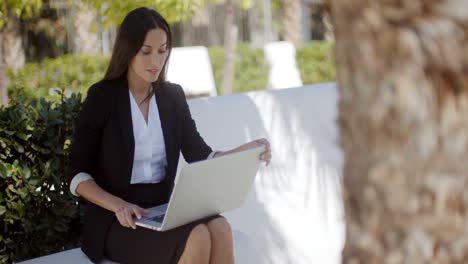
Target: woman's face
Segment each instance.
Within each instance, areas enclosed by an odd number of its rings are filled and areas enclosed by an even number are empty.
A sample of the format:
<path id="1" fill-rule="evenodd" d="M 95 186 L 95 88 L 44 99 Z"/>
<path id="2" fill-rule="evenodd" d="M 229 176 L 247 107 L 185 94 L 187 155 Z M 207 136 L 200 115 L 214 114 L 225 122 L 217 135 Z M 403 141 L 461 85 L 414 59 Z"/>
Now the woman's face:
<path id="1" fill-rule="evenodd" d="M 144 42 L 142 46 L 135 56 L 131 61 L 129 67 L 129 74 L 133 75 L 132 77 L 137 79 L 146 83 L 151 83 L 157 80 L 166 60 L 168 52 L 167 43 L 167 37 L 165 32 L 161 28 L 157 28 L 149 31 L 146 35 Z"/>

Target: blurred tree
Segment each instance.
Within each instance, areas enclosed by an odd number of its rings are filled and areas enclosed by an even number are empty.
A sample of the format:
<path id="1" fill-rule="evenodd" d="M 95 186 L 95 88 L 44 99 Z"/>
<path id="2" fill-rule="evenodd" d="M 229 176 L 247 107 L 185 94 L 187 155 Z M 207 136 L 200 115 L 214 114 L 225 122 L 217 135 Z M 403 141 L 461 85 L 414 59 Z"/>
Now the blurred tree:
<path id="1" fill-rule="evenodd" d="M 209 1 L 205 0 L 137 0 L 133 1 L 119 0 L 83 0 L 81 1 L 98 11 L 99 14 L 103 16 L 104 23 L 108 26 L 112 24 L 119 25 L 128 12 L 136 8 L 143 6 L 157 10 L 170 23 L 182 20 L 185 20 L 191 16 L 196 9 L 204 7 Z"/>
<path id="2" fill-rule="evenodd" d="M 20 28 L 20 19 L 29 18 L 38 13 L 42 5 L 43 0 L 1 0 L 0 3 L 0 90 L 1 104 L 6 106 L 8 102 L 7 91 L 8 81 L 5 73 L 7 67 L 15 71 L 25 63 L 25 56 Z"/>
<path id="3" fill-rule="evenodd" d="M 224 4 L 225 9 L 224 36 L 224 62 L 223 67 L 222 90 L 222 94 L 231 94 L 233 91 L 234 69 L 235 61 L 234 61 L 236 42 L 237 44 L 237 35 L 238 31 L 237 27 L 234 23 L 234 19 L 233 0 L 226 0 Z"/>
<path id="4" fill-rule="evenodd" d="M 97 14 L 98 12 L 93 7 L 87 6 L 81 1 L 75 1 L 72 9 L 72 13 L 74 17 L 72 43 L 73 41 L 73 52 L 83 54 L 95 54 L 99 53 L 100 47 L 98 39 L 99 39 L 98 33 L 100 29 L 100 23 L 95 23 L 100 20 Z"/>
<path id="5" fill-rule="evenodd" d="M 235 52 L 237 43 L 238 35 L 238 29 L 234 21 L 234 0 L 224 0 L 224 14 L 225 18 L 224 25 L 224 61 L 223 65 L 222 90 L 222 94 L 230 94 L 233 92 L 233 88 L 235 72 Z M 242 9 L 248 9 L 253 6 L 253 2 L 249 0 L 242 0 L 238 2 L 238 3 Z"/>
<path id="6" fill-rule="evenodd" d="M 346 214 L 347 235 L 343 258 L 345 263 L 468 263 L 468 52 L 468 14 L 466 7 L 467 1 L 454 1 L 450 0 L 428 1 L 419 0 L 403 1 L 331 0 L 332 17 L 335 29 L 337 70 L 340 91 L 339 118 L 342 145 L 345 154 L 344 175 L 344 202 Z"/>
<path id="7" fill-rule="evenodd" d="M 72 47 L 68 45 L 69 33 L 69 25 L 68 21 L 72 19 L 67 5 L 63 4 L 57 4 L 62 2 L 52 1 L 54 2 L 44 2 L 41 9 L 37 14 L 30 18 L 21 20 L 21 32 L 23 36 L 24 45 L 24 49 L 26 57 L 26 62 L 41 61 L 46 58 L 54 58 L 72 51 Z"/>
<path id="8" fill-rule="evenodd" d="M 225 58 L 223 74 L 223 89 L 224 93 L 231 93 L 234 73 L 234 55 L 237 38 L 237 29 L 233 22 L 234 18 L 233 9 L 233 0 L 222 0 L 155 0 L 120 1 L 110 0 L 82 0 L 82 1 L 100 12 L 104 19 L 104 23 L 108 25 L 112 24 L 119 25 L 126 14 L 130 11 L 138 7 L 143 6 L 156 9 L 167 19 L 169 23 L 188 19 L 196 10 L 204 7 L 210 3 L 219 3 L 224 2 L 225 6 L 225 23 L 224 32 Z M 246 9 L 250 8 L 253 4 L 252 0 L 242 0 L 237 2 L 242 8 Z"/>
<path id="9" fill-rule="evenodd" d="M 282 5 L 283 3 L 283 31 L 285 39 L 291 42 L 296 46 L 297 46 L 303 42 L 302 31 L 301 14 L 302 16 L 301 9 L 301 0 L 283 0 Z"/>

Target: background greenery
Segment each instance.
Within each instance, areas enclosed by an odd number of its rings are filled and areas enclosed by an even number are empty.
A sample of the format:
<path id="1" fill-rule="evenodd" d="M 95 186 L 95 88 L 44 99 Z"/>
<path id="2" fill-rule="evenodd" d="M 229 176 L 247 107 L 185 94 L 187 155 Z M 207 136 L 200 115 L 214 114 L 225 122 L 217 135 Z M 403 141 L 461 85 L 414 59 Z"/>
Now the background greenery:
<path id="1" fill-rule="evenodd" d="M 49 100 L 57 100 L 61 97 L 55 92 L 52 91 L 56 89 L 79 92 L 85 95 L 87 90 L 91 84 L 100 80 L 104 75 L 109 60 L 108 56 L 98 55 L 93 56 L 85 55 L 68 54 L 57 58 L 48 58 L 39 63 L 28 63 L 15 74 L 11 71 L 7 72 L 10 82 L 8 89 L 10 98 L 14 98 L 21 95 L 29 99 L 36 99 L 43 97 Z"/>
<path id="2" fill-rule="evenodd" d="M 311 41 L 297 48 L 296 55 L 296 61 L 304 84 L 309 84 L 336 81 L 336 74 L 333 50 L 333 45 L 325 41 Z"/>
<path id="3" fill-rule="evenodd" d="M 81 92 L 84 96 L 90 85 L 103 77 L 109 60 L 108 56 L 98 55 L 93 56 L 85 55 L 68 54 L 57 58 L 48 58 L 39 63 L 28 63 L 15 74 L 11 70 L 7 73 L 10 80 L 9 89 L 10 99 L 21 95 L 28 99 L 36 99 L 43 97 L 49 100 L 59 100 L 60 96 L 52 90 L 57 89 L 64 89 L 67 95 L 71 92 Z M 333 51 L 333 46 L 327 42 L 319 41 L 313 41 L 297 48 L 296 61 L 304 84 L 308 84 L 333 81 L 336 79 Z M 246 44 L 239 44 L 236 49 L 235 66 L 235 78 L 233 86 L 234 93 L 265 89 L 267 85 L 268 73 L 268 66 L 265 61 L 262 49 L 255 49 Z M 222 47 L 209 47 L 209 53 L 218 94 L 220 94 L 224 53 Z"/>
<path id="4" fill-rule="evenodd" d="M 236 47 L 235 64 L 235 73 L 233 85 L 233 92 L 236 93 L 263 89 L 267 86 L 268 74 L 268 67 L 264 59 L 263 49 L 251 48 L 245 44 L 241 44 Z M 213 71 L 217 92 L 218 96 L 222 94 L 222 80 L 224 57 L 223 47 L 209 47 L 209 53 Z"/>
<path id="5" fill-rule="evenodd" d="M 9 263 L 23 260 L 79 246 L 81 222 L 80 204 L 68 191 L 68 185 L 65 179 L 65 171 L 69 145 L 73 129 L 73 123 L 81 106 L 81 96 L 74 94 L 68 98 L 62 97 L 62 101 L 54 103 L 48 102 L 43 99 L 31 104 L 21 100 L 13 102 L 7 107 L 0 108 L 0 253 L 0 263 Z"/>

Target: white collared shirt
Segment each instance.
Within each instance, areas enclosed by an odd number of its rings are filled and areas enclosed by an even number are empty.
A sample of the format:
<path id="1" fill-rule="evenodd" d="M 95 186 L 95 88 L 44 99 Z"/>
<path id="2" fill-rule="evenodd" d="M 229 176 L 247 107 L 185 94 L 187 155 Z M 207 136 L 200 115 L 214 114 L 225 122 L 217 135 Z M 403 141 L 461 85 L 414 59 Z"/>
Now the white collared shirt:
<path id="1" fill-rule="evenodd" d="M 151 96 L 150 100 L 148 114 L 148 124 L 144 119 L 143 114 L 140 110 L 134 97 L 129 89 L 132 120 L 135 146 L 133 168 L 132 166 L 131 184 L 142 183 L 156 183 L 162 181 L 165 175 L 165 166 L 167 165 L 165 145 L 157 104 L 155 99 Z"/>
<path id="2" fill-rule="evenodd" d="M 166 172 L 165 167 L 167 164 L 165 145 L 157 103 L 153 95 L 150 99 L 148 115 L 148 123 L 144 120 L 143 113 L 141 112 L 133 95 L 129 89 L 130 105 L 135 146 L 133 168 L 132 166 L 131 184 L 142 183 L 156 183 L 163 180 Z M 78 196 L 80 195 L 75 191 L 79 183 L 88 180 L 93 179 L 91 175 L 84 172 L 79 172 L 72 180 L 70 186 L 70 190 L 73 195 Z M 213 151 L 206 159 L 211 159 L 218 151 Z"/>

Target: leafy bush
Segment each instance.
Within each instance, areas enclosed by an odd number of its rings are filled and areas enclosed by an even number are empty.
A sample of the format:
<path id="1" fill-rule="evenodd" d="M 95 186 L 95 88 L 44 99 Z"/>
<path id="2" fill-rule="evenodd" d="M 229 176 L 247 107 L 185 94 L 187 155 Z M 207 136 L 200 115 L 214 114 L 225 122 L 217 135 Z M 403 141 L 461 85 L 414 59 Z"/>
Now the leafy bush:
<path id="1" fill-rule="evenodd" d="M 0 107 L 0 226 L 1 230 L 0 239 L 0 263 L 19 261 L 79 246 L 79 239 L 81 230 L 80 204 L 69 192 L 65 174 L 66 160 L 73 129 L 73 123 L 76 118 L 81 106 L 81 95 L 72 94 L 69 98 L 61 97 L 61 101 L 54 103 L 48 102 L 42 98 L 38 101 L 26 104 L 24 100 L 15 101 L 8 107 Z"/>
<path id="2" fill-rule="evenodd" d="M 97 55 L 93 56 L 85 55 L 68 54 L 57 58 L 50 58 L 46 59 L 40 63 L 28 63 L 15 74 L 9 70 L 8 75 L 10 80 L 9 89 L 9 97 L 14 98 L 21 95 L 28 99 L 38 100 L 41 97 L 51 100 L 59 100 L 60 96 L 53 92 L 51 94 L 50 89 L 54 89 L 65 90 L 66 93 L 79 92 L 86 94 L 88 87 L 103 78 L 109 59 L 106 55 Z"/>
<path id="3" fill-rule="evenodd" d="M 336 81 L 336 73 L 333 50 L 333 45 L 324 41 L 311 41 L 297 48 L 296 53 L 296 60 L 301 76 L 301 78 L 304 84 L 307 84 Z"/>
<path id="4" fill-rule="evenodd" d="M 263 50 L 250 48 L 247 44 L 241 44 L 236 47 L 235 66 L 235 74 L 233 86 L 233 93 L 245 92 L 255 90 L 261 90 L 266 88 L 268 80 L 268 66 L 265 61 Z M 218 94 L 220 95 L 222 91 L 222 80 L 224 57 L 223 47 L 209 47 L 209 53 L 212 65 L 214 77 Z"/>

